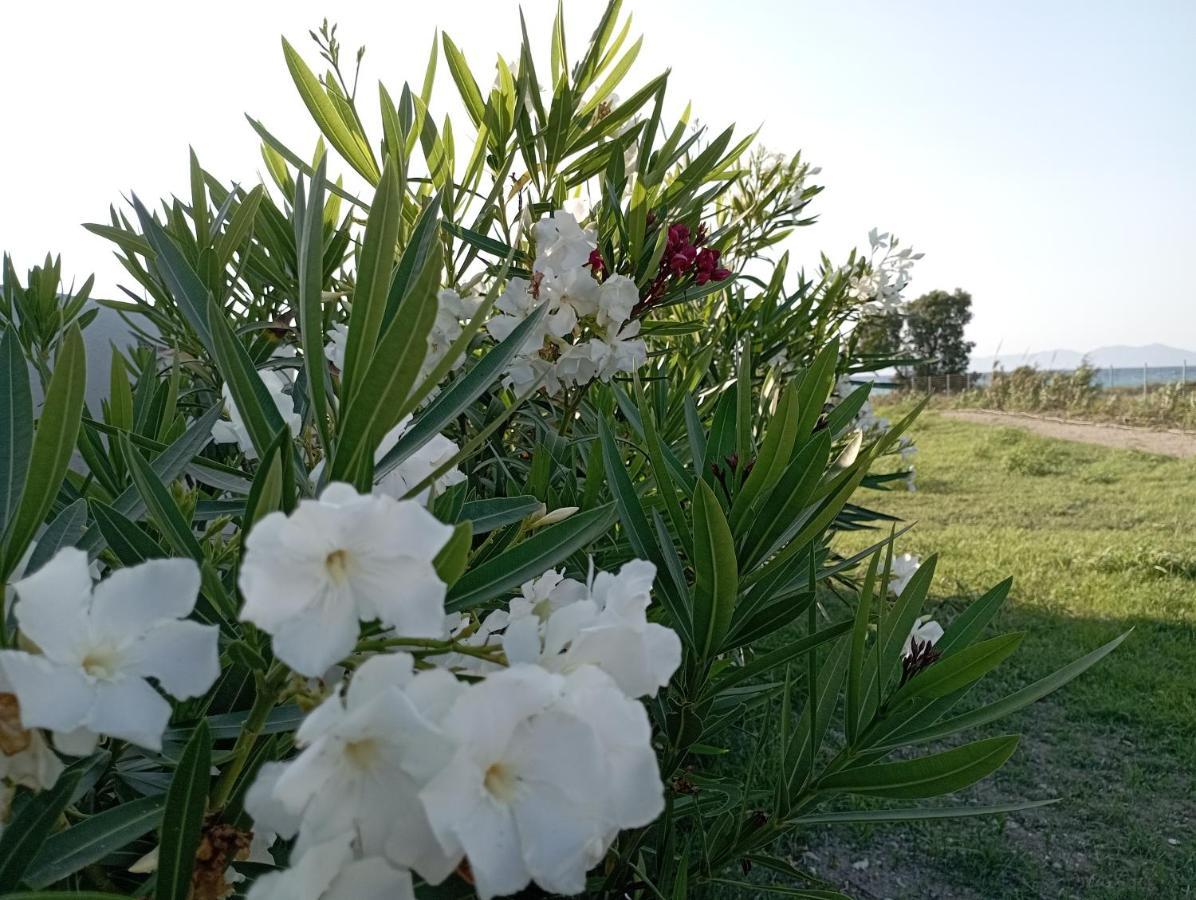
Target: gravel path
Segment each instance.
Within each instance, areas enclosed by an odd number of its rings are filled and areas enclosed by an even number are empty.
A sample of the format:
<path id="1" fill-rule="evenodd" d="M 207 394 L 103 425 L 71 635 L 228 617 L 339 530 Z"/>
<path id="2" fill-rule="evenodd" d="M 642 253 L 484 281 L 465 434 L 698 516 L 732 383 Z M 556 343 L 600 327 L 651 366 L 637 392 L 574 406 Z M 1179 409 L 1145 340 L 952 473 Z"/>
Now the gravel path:
<path id="1" fill-rule="evenodd" d="M 1145 429 L 1106 423 L 1093 423 L 1025 414 L 982 410 L 948 410 L 940 413 L 948 418 L 977 423 L 1021 428 L 1042 436 L 1182 458 L 1196 457 L 1196 433 Z"/>

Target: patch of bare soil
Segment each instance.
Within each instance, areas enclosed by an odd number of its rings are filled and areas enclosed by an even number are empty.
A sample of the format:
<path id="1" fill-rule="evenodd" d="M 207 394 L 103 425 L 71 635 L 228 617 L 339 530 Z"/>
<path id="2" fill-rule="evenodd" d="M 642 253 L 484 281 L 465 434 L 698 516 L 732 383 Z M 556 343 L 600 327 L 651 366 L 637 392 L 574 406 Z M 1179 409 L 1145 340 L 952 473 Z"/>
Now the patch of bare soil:
<path id="1" fill-rule="evenodd" d="M 940 413 L 947 418 L 976 423 L 1020 428 L 1046 437 L 1183 458 L 1196 457 L 1196 434 L 1122 426 L 1110 423 L 1100 423 L 1061 419 L 1018 413 L 983 410 L 947 410 Z"/>

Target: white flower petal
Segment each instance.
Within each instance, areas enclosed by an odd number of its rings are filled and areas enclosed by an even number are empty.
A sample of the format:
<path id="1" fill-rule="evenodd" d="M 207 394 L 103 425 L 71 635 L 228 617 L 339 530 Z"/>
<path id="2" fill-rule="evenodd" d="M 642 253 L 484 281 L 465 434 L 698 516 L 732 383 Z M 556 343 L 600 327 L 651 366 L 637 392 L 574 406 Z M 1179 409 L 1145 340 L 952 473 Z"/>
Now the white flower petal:
<path id="1" fill-rule="evenodd" d="M 278 658 L 299 673 L 311 677 L 316 677 L 347 656 L 355 646 L 360 630 L 356 612 L 350 604 L 326 604 L 287 620 L 274 631 L 272 646 Z"/>
<path id="2" fill-rule="evenodd" d="M 154 677 L 169 694 L 180 700 L 202 695 L 214 684 L 220 673 L 218 645 L 219 627 L 186 620 L 177 620 L 160 623 L 146 633 L 131 649 L 130 671 L 137 675 Z"/>
<path id="3" fill-rule="evenodd" d="M 33 655 L 22 651 L 1 651 L 0 665 L 20 703 L 22 723 L 27 727 L 44 728 L 62 732 L 70 732 L 85 724 L 96 695 L 95 688 L 78 668 L 54 663 L 45 657 Z"/>
<path id="4" fill-rule="evenodd" d="M 69 546 L 61 550 L 35 573 L 15 583 L 14 588 L 17 594 L 16 614 L 22 633 L 48 655 L 64 661 L 69 659 L 87 627 L 86 614 L 90 600 L 92 585 L 86 553 Z"/>
<path id="5" fill-rule="evenodd" d="M 184 617 L 193 610 L 200 586 L 200 570 L 192 559 L 155 559 L 115 571 L 95 587 L 91 609 L 92 631 L 120 640 L 143 633 L 159 623 Z"/>
<path id="6" fill-rule="evenodd" d="M 99 682 L 96 687 L 96 697 L 86 724 L 91 730 L 136 744 L 155 751 L 161 750 L 161 737 L 171 715 L 171 706 L 142 678 L 127 677 L 115 682 Z"/>

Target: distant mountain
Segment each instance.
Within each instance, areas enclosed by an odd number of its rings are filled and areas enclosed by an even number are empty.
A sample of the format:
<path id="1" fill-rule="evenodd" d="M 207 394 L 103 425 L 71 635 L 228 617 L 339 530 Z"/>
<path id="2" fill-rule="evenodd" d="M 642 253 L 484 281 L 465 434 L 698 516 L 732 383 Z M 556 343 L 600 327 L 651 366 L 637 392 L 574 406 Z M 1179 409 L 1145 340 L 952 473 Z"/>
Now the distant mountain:
<path id="1" fill-rule="evenodd" d="M 972 371 L 985 372 L 990 370 L 998 363 L 1007 370 L 1023 365 L 1030 365 L 1042 369 L 1075 369 L 1085 357 L 1091 364 L 1098 367 L 1132 368 L 1146 365 L 1150 367 L 1174 367 L 1183 365 L 1185 361 L 1196 366 L 1196 352 L 1156 343 L 1143 346 L 1111 345 L 1102 347 L 1083 353 L 1067 349 L 1058 349 L 1019 354 L 1003 353 L 998 356 L 972 357 Z"/>

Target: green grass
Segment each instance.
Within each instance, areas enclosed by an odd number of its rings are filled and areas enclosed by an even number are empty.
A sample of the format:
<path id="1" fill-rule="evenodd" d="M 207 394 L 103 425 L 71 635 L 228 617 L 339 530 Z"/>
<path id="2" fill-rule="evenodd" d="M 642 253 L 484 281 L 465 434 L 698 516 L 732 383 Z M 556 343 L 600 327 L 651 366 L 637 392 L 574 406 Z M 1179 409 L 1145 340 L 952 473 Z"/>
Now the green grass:
<path id="1" fill-rule="evenodd" d="M 1196 463 L 1035 437 L 1019 430 L 957 422 L 927 412 L 916 426 L 918 491 L 866 494 L 860 502 L 918 524 L 899 543 L 898 550 L 941 556 L 928 610 L 945 621 L 992 585 L 1012 574 L 1016 584 L 996 627 L 1026 632 L 1020 651 L 978 687 L 979 699 L 999 696 L 1039 678 L 1132 627 L 1135 632 L 1109 659 L 1053 696 L 985 733 L 1024 733 L 1021 748 L 1004 770 L 956 799 L 989 803 L 1021 799 L 1062 798 L 1055 806 L 993 820 L 960 820 L 943 824 L 823 830 L 803 835 L 789 853 L 858 897 L 1095 898 L 1172 898 L 1196 896 Z M 876 537 L 870 533 L 843 536 L 841 551 L 859 548 Z"/>

